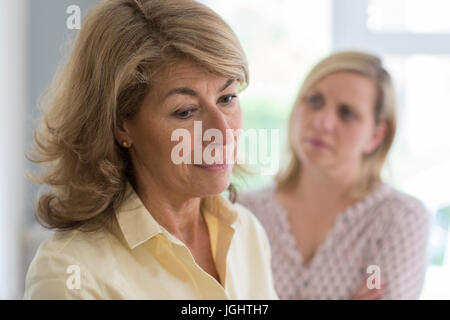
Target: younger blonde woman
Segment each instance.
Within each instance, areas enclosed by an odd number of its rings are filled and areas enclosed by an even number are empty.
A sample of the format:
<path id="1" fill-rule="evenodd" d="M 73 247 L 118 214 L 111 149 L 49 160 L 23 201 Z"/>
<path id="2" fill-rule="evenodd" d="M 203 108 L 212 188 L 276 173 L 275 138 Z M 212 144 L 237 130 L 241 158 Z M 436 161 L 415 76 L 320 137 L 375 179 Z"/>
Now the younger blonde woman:
<path id="1" fill-rule="evenodd" d="M 300 90 L 289 120 L 289 153 L 291 157 L 288 166 L 280 171 L 274 184 L 263 189 L 240 195 L 238 201 L 250 208 L 262 222 L 269 236 L 273 254 L 272 260 L 275 283 L 280 299 L 417 299 L 420 294 L 427 263 L 426 253 L 429 223 L 427 213 L 420 201 L 396 190 L 381 180 L 380 172 L 395 136 L 396 126 L 396 106 L 391 78 L 378 57 L 362 52 L 340 52 L 327 57 L 316 65 L 306 78 Z"/>

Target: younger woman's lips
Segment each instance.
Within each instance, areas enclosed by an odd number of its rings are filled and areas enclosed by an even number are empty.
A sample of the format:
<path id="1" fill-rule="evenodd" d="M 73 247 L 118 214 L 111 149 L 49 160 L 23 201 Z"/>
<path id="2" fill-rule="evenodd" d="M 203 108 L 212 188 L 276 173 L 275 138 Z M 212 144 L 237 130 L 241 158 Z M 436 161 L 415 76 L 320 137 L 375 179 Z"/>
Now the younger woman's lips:
<path id="1" fill-rule="evenodd" d="M 307 138 L 306 141 L 315 147 L 322 148 L 327 148 L 328 150 L 329 146 L 327 144 L 319 139 L 313 138 Z"/>

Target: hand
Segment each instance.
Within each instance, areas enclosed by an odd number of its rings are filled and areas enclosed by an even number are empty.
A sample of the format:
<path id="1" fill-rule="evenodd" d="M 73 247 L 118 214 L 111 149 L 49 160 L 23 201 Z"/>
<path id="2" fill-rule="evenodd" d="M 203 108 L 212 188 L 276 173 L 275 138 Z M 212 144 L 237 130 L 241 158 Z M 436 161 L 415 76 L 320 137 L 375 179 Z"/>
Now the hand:
<path id="1" fill-rule="evenodd" d="M 378 300 L 382 298 L 384 294 L 385 288 L 385 284 L 381 283 L 380 289 L 369 289 L 365 281 L 363 284 L 357 291 L 352 298 L 352 300 Z"/>

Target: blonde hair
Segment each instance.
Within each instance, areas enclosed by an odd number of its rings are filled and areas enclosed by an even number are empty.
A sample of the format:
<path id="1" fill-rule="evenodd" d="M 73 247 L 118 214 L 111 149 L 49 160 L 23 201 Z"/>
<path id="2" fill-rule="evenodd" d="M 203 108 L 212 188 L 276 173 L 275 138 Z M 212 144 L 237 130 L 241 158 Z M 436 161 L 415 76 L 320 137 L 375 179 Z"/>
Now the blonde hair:
<path id="1" fill-rule="evenodd" d="M 126 181 L 132 182 L 132 167 L 127 149 L 121 147 L 114 138 L 114 131 L 119 121 L 131 118 L 136 114 L 144 97 L 151 88 L 157 69 L 182 59 L 190 59 L 213 74 L 236 79 L 244 89 L 249 81 L 247 60 L 238 39 L 229 26 L 214 12 L 202 4 L 189 0 L 103 0 L 91 11 L 83 23 L 69 58 L 56 75 L 41 105 L 44 111 L 39 127 L 35 132 L 33 148 L 27 157 L 30 161 L 41 163 L 44 170 L 40 177 L 28 176 L 34 182 L 50 186 L 50 191 L 38 197 L 35 215 L 38 222 L 46 228 L 69 229 L 79 228 L 84 231 L 92 231 L 102 227 L 111 220 L 112 215 L 126 198 Z"/>
<path id="2" fill-rule="evenodd" d="M 354 187 L 351 193 L 355 198 L 361 198 L 367 195 L 381 180 L 381 170 L 394 139 L 396 128 L 396 108 L 395 93 L 391 78 L 387 71 L 384 68 L 380 59 L 373 55 L 368 53 L 355 51 L 346 51 L 333 54 L 320 61 L 310 72 L 306 77 L 300 89 L 290 115 L 288 129 L 288 160 L 287 165 L 280 170 L 274 179 L 280 188 L 294 188 L 300 178 L 302 165 L 294 150 L 295 150 L 294 140 L 292 135 L 293 121 L 293 113 L 295 108 L 301 101 L 309 89 L 320 80 L 326 76 L 332 73 L 345 71 L 352 72 L 365 76 L 375 80 L 377 88 L 377 96 L 374 105 L 374 113 L 376 123 L 385 122 L 387 126 L 387 132 L 385 137 L 381 144 L 370 154 L 364 156 L 363 160 L 360 180 Z"/>

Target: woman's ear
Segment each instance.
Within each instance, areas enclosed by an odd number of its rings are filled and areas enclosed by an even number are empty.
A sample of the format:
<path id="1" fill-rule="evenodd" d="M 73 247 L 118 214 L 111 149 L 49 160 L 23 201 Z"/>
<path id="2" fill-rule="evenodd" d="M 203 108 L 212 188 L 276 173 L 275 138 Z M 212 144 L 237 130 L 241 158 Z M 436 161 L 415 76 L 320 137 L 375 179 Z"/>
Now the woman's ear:
<path id="1" fill-rule="evenodd" d="M 123 145 L 123 142 L 126 142 L 130 147 L 132 143 L 132 139 L 130 133 L 128 122 L 125 120 L 120 120 L 117 125 L 115 129 L 114 135 L 116 140 L 119 145 Z"/>
<path id="2" fill-rule="evenodd" d="M 387 122 L 383 121 L 375 125 L 373 134 L 366 147 L 363 151 L 364 155 L 368 155 L 375 151 L 379 145 L 383 142 L 387 134 L 388 129 Z"/>

